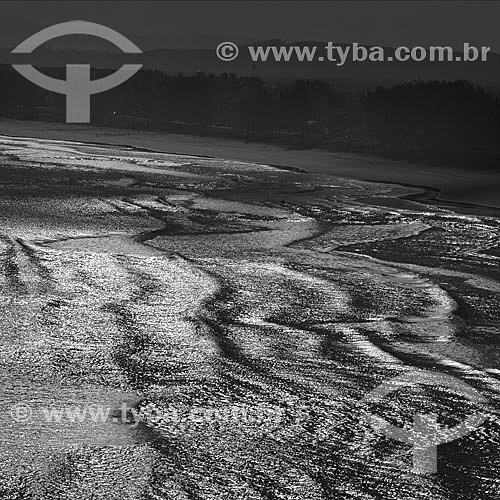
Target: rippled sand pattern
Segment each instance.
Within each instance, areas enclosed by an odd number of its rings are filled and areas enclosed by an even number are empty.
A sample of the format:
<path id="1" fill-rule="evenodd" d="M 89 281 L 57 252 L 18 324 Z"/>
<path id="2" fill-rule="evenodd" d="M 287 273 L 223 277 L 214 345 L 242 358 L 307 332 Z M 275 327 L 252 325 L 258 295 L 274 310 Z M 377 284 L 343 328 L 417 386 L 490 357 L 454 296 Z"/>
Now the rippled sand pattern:
<path id="1" fill-rule="evenodd" d="M 416 190 L 290 171 L 264 165 L 68 142 L 2 137 L 0 141 L 0 412 L 0 498 L 53 499 L 451 499 L 499 499 L 500 386 L 499 295 L 500 222 L 496 215 L 471 215 L 399 198 Z M 438 448 L 438 473 L 430 476 L 412 473 L 412 447 L 376 433 L 366 422 L 364 397 L 381 382 L 418 367 L 450 375 L 478 389 L 488 400 L 488 421 L 467 436 Z M 411 425 L 413 413 L 438 413 L 441 424 L 453 425 L 479 408 L 451 390 L 438 387 L 411 386 L 390 395 L 384 404 L 368 408 L 398 426 Z M 91 406 L 109 408 L 116 416 L 124 402 L 142 416 L 140 425 L 109 419 L 99 422 L 47 421 L 40 409 Z M 30 407 L 33 413 L 23 422 L 14 420 L 12 410 L 19 403 Z"/>

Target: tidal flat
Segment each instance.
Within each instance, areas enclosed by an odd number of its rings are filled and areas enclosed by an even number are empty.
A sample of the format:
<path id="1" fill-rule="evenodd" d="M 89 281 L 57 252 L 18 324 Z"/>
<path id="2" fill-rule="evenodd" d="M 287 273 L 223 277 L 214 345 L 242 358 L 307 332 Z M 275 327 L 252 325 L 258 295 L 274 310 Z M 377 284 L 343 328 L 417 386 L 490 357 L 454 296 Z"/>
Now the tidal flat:
<path id="1" fill-rule="evenodd" d="M 69 141 L 0 136 L 0 415 L 1 497 L 39 499 L 428 499 L 494 499 L 500 488 L 500 284 L 500 209 L 426 202 L 422 188 L 353 179 L 245 161 L 148 151 L 130 147 Z M 449 375 L 472 386 L 487 399 L 488 420 L 464 437 L 438 447 L 438 474 L 412 474 L 412 447 L 376 432 L 364 418 L 366 394 L 385 381 L 418 368 Z M 478 406 L 450 389 L 417 385 L 403 388 L 369 409 L 400 427 L 410 426 L 415 412 L 438 414 L 441 425 L 452 426 L 478 410 Z M 113 419 L 48 419 L 43 410 L 90 406 L 111 409 L 114 416 L 125 403 L 144 416 L 137 425 Z M 30 409 L 29 418 L 13 418 L 13 411 L 19 403 Z"/>

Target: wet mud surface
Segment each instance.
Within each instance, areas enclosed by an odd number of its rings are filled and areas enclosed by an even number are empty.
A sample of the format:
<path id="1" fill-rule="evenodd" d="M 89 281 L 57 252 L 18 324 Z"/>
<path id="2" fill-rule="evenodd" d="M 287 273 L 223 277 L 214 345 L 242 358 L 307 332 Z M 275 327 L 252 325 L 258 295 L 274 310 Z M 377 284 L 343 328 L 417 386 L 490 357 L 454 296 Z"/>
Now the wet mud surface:
<path id="1" fill-rule="evenodd" d="M 80 499 L 498 499 L 500 464 L 500 369 L 499 216 L 494 210 L 429 203 L 419 188 L 350 180 L 265 165 L 58 141 L 0 137 L 0 420 L 2 424 L 0 494 L 1 498 Z M 362 416 L 368 410 L 401 427 L 411 427 L 413 413 L 436 413 L 442 425 L 452 426 L 478 410 L 478 405 L 444 387 L 408 386 L 390 395 L 382 405 L 367 405 L 363 398 L 384 381 L 417 368 L 450 375 L 478 390 L 487 400 L 488 420 L 464 437 L 438 447 L 438 474 L 421 476 L 412 472 L 412 447 L 376 432 Z M 118 412 L 124 401 L 142 416 L 138 426 L 112 420 L 47 421 L 40 409 L 92 405 Z M 33 411 L 26 421 L 13 420 L 12 409 L 21 402 Z"/>

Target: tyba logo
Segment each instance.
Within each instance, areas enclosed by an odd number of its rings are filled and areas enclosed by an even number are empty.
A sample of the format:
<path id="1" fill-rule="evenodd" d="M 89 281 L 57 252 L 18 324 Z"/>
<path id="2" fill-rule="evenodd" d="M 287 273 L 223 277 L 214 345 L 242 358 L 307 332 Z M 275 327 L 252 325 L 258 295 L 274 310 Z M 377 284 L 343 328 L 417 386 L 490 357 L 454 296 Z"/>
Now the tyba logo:
<path id="1" fill-rule="evenodd" d="M 90 123 L 90 95 L 100 93 L 112 89 L 129 79 L 141 68 L 143 64 L 125 64 L 114 73 L 98 80 L 90 80 L 90 64 L 66 64 L 66 80 L 59 80 L 48 76 L 42 73 L 29 64 L 13 64 L 13 68 L 30 81 L 47 90 L 66 95 L 66 123 Z M 11 53 L 20 54 L 30 53 L 40 45 L 59 36 L 75 34 L 93 35 L 104 39 L 114 44 L 125 53 L 132 54 L 143 53 L 136 45 L 119 33 L 109 28 L 99 24 L 83 21 L 71 21 L 51 26 L 41 31 L 28 38 L 14 49 Z"/>
<path id="2" fill-rule="evenodd" d="M 436 414 L 414 414 L 413 419 L 414 426 L 410 429 L 402 429 L 391 424 L 382 418 L 367 412 L 363 416 L 374 429 L 394 439 L 413 446 L 413 472 L 420 474 L 433 474 L 437 472 L 437 445 L 453 441 L 468 434 L 481 425 L 487 418 L 487 413 L 481 412 L 471 415 L 460 423 L 450 428 L 440 427 L 438 423 Z M 487 400 L 476 390 L 467 384 L 448 375 L 421 370 L 414 370 L 410 372 L 399 376 L 385 382 L 376 388 L 363 399 L 365 403 L 378 403 L 386 396 L 397 390 L 406 386 L 422 385 L 437 388 L 448 389 L 475 403 L 486 404 Z"/>

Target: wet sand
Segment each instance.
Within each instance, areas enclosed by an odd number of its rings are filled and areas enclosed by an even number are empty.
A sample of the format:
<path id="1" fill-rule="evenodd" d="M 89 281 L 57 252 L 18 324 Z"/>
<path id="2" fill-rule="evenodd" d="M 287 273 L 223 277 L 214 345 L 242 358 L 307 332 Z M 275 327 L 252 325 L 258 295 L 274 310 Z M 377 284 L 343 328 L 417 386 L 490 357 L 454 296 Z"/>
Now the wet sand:
<path id="1" fill-rule="evenodd" d="M 497 251 L 500 247 L 499 217 L 480 213 L 465 214 L 412 197 L 418 189 L 274 167 L 263 162 L 252 163 L 215 158 L 146 152 L 123 147 L 2 137 L 0 141 L 0 386 L 2 390 L 1 493 L 47 499 L 225 498 L 230 499 L 448 499 L 493 498 L 499 484 L 500 355 L 498 337 L 500 294 Z M 420 368 L 451 375 L 479 390 L 488 400 L 492 420 L 464 438 L 439 447 L 438 475 L 421 476 L 411 473 L 412 447 L 382 436 L 365 422 L 363 398 L 384 380 Z M 452 390 L 413 386 L 371 409 L 400 426 L 411 424 L 413 412 L 436 412 L 448 426 L 479 409 Z M 131 401 L 144 417 L 138 428 L 118 422 L 49 422 L 41 418 L 40 408 L 90 403 L 117 409 L 123 400 Z M 33 418 L 25 422 L 12 421 L 12 407 L 20 401 L 33 407 Z"/>
<path id="2" fill-rule="evenodd" d="M 500 207 L 500 199 L 498 192 L 500 185 L 500 173 L 481 170 L 480 166 L 474 171 L 457 168 L 418 165 L 405 162 L 350 153 L 335 153 L 317 149 L 293 150 L 277 146 L 226 139 L 162 133 L 81 125 L 0 119 L 0 134 L 78 141 L 130 146 L 168 153 L 219 157 L 231 160 L 280 165 L 290 168 L 301 169 L 314 173 L 321 173 L 354 179 L 422 186 L 426 186 L 438 190 L 440 199 L 461 203 Z"/>

